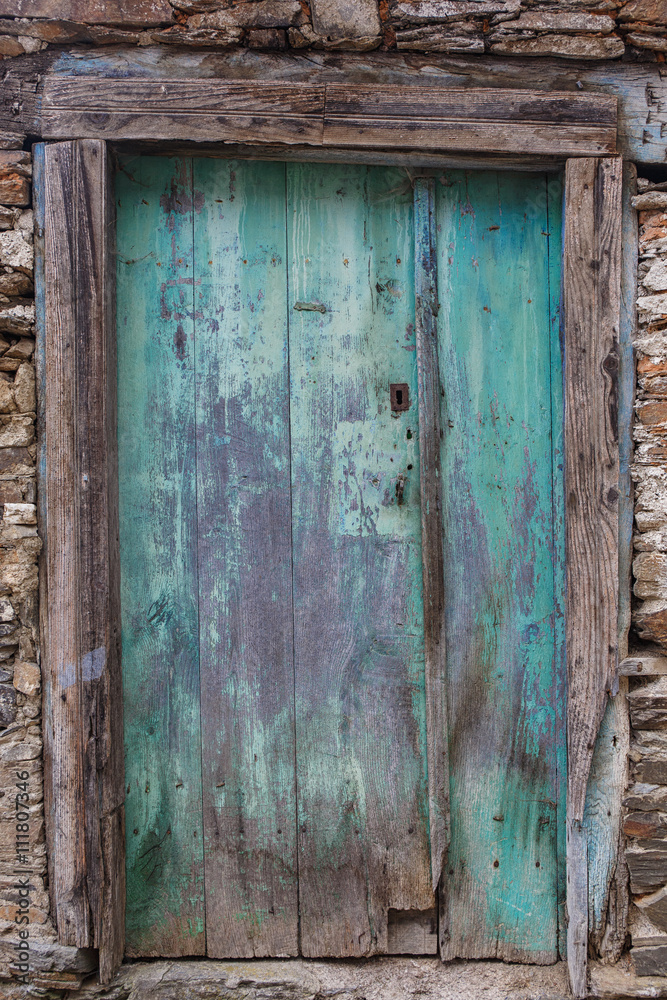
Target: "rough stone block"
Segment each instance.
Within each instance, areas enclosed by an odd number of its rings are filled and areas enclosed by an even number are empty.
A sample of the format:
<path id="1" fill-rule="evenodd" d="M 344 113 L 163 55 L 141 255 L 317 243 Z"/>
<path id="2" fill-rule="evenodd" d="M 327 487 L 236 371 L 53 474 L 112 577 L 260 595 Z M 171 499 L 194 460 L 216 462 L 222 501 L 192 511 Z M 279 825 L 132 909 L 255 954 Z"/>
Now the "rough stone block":
<path id="1" fill-rule="evenodd" d="M 4 307 L 0 307 L 0 332 L 16 336 L 23 337 L 32 333 L 35 320 L 35 308 L 33 304 L 18 303 Z M 6 356 L 25 360 L 30 357 L 34 348 L 34 341 L 29 341 L 30 348 L 27 354 L 25 345 L 21 341 L 6 352 Z"/>
<path id="2" fill-rule="evenodd" d="M 654 892 L 635 901 L 641 912 L 651 920 L 655 925 L 663 930 L 667 930 L 667 885 Z"/>
<path id="3" fill-rule="evenodd" d="M 33 271 L 34 257 L 33 247 L 18 230 L 17 231 L 0 232 L 0 264 L 4 264 L 31 276 Z"/>
<path id="4" fill-rule="evenodd" d="M 15 720 L 17 712 L 16 697 L 16 691 L 12 685 L 4 683 L 0 683 L 0 726 L 5 727 L 10 726 Z"/>
<path id="5" fill-rule="evenodd" d="M 625 37 L 626 43 L 637 48 L 661 52 L 667 51 L 667 37 L 662 37 L 644 33 L 630 32 Z"/>
<path id="6" fill-rule="evenodd" d="M 173 18 L 173 10 L 167 0 L 0 0 L 0 17 L 25 17 L 29 18 L 62 19 L 92 24 L 115 24 L 129 26 L 149 26 L 172 22 Z"/>
<path id="7" fill-rule="evenodd" d="M 473 24 L 453 26 L 449 29 L 441 29 L 430 27 L 424 27 L 411 30 L 396 32 L 397 50 L 454 53 L 461 52 L 484 53 L 484 43 L 482 31 Z"/>
<path id="8" fill-rule="evenodd" d="M 667 842 L 655 841 L 647 841 L 645 847 L 634 846 L 626 849 L 626 859 L 630 876 L 631 889 L 633 893 L 640 894 L 657 889 L 667 882 Z"/>
<path id="9" fill-rule="evenodd" d="M 625 52 L 625 46 L 622 40 L 615 35 L 605 36 L 592 36 L 553 34 L 524 39 L 520 38 L 504 40 L 491 45 L 491 52 L 500 55 L 533 56 L 552 56 L 570 59 L 583 59 L 606 60 L 620 57 Z"/>
<path id="10" fill-rule="evenodd" d="M 35 343 L 33 339 L 29 337 L 20 337 L 22 338 L 12 345 L 6 352 L 4 356 L 8 358 L 18 359 L 20 361 L 26 361 L 31 358 L 35 347 Z M 32 316 L 34 319 L 34 307 L 26 307 L 28 311 L 24 315 L 27 320 Z M 2 315 L 0 311 L 0 324 Z"/>
<path id="11" fill-rule="evenodd" d="M 644 276 L 641 283 L 645 289 L 651 292 L 656 292 L 667 291 L 667 258 L 665 259 L 656 259 L 651 265 L 648 271 Z"/>
<path id="12" fill-rule="evenodd" d="M 667 975 L 667 944 L 662 945 L 645 947 L 633 947 L 631 953 L 634 964 L 637 977 L 653 976 L 663 976 Z"/>
<path id="13" fill-rule="evenodd" d="M 29 180 L 25 177 L 14 174 L 4 172 L 0 174 L 0 204 L 11 206 L 26 206 L 30 204 L 30 198 L 31 186 Z"/>
<path id="14" fill-rule="evenodd" d="M 398 23 L 432 23 L 452 21 L 459 21 L 468 17 L 487 18 L 500 14 L 512 15 L 521 9 L 521 0 L 417 0 L 417 2 L 403 2 L 393 3 L 390 7 L 391 17 Z"/>
<path id="15" fill-rule="evenodd" d="M 33 443 L 35 435 L 33 417 L 21 415 L 0 415 L 0 448 L 11 448 L 24 447 Z"/>
<path id="16" fill-rule="evenodd" d="M 221 29 L 198 29 L 192 30 L 178 26 L 151 33 L 151 39 L 162 44 L 174 44 L 190 46 L 198 46 L 207 45 L 223 47 L 237 45 L 241 42 L 244 30 L 238 27 Z"/>
<path id="17" fill-rule="evenodd" d="M 654 190 L 642 193 L 632 197 L 632 205 L 635 209 L 643 211 L 652 210 L 662 210 L 667 209 L 667 192 Z"/>
<path id="18" fill-rule="evenodd" d="M 0 58 L 10 58 L 25 54 L 26 50 L 19 40 L 18 38 L 6 35 L 0 35 Z"/>
<path id="19" fill-rule="evenodd" d="M 647 812 L 656 810 L 667 812 L 667 788 L 661 785 L 643 784 L 637 783 L 630 788 L 628 794 L 622 802 L 626 809 Z M 662 734 L 652 733 L 651 735 L 662 738 Z"/>
<path id="20" fill-rule="evenodd" d="M 622 5 L 618 16 L 620 21 L 640 21 L 662 25 L 667 25 L 667 13 L 664 0 L 628 0 L 630 1 Z"/>
<path id="21" fill-rule="evenodd" d="M 637 302 L 639 321 L 645 323 L 652 323 L 667 318 L 667 293 L 662 294 L 645 296 L 639 296 Z"/>
<path id="22" fill-rule="evenodd" d="M 509 26 L 513 29 L 518 30 L 546 31 L 560 34 L 574 32 L 588 32 L 608 34 L 614 30 L 616 25 L 614 19 L 605 14 L 594 14 L 583 12 L 574 12 L 560 11 L 556 12 L 542 11 L 523 11 L 517 19 L 511 21 Z"/>
<path id="23" fill-rule="evenodd" d="M 211 28 L 215 29 L 236 28 L 285 28 L 302 24 L 305 20 L 302 8 L 298 0 L 253 0 L 230 8 L 211 13 L 193 15 L 188 22 L 188 29 Z"/>
<path id="24" fill-rule="evenodd" d="M 287 38 L 284 29 L 268 28 L 249 31 L 247 38 L 248 47 L 252 49 L 260 49 L 278 51 L 283 50 L 287 48 Z"/>
<path id="25" fill-rule="evenodd" d="M 33 365 L 29 363 L 23 363 L 17 371 L 12 389 L 15 404 L 19 412 L 24 413 L 33 413 L 36 409 L 36 388 L 35 371 Z"/>
<path id="26" fill-rule="evenodd" d="M 21 272 L 15 271 L 16 272 L 0 273 L 0 294 L 7 296 L 13 297 L 30 296 L 33 292 L 33 285 L 31 279 L 26 275 Z"/>
<path id="27" fill-rule="evenodd" d="M 33 525 L 37 523 L 37 518 L 36 505 L 29 503 L 5 503 L 4 510 L 3 521 L 8 524 L 29 525 Z"/>
<path id="28" fill-rule="evenodd" d="M 35 694 L 39 691 L 41 684 L 41 675 L 40 670 L 37 664 L 23 661 L 17 661 L 14 666 L 14 670 L 13 683 L 15 688 L 22 693 L 29 696 Z"/>
<path id="29" fill-rule="evenodd" d="M 378 35 L 380 31 L 380 20 L 377 0 L 311 0 L 313 26 L 316 33 L 333 39 L 354 38 Z"/>
<path id="30" fill-rule="evenodd" d="M 626 836 L 642 839 L 651 839 L 667 837 L 667 814 L 657 811 L 649 812 L 632 812 L 623 819 L 623 831 Z"/>

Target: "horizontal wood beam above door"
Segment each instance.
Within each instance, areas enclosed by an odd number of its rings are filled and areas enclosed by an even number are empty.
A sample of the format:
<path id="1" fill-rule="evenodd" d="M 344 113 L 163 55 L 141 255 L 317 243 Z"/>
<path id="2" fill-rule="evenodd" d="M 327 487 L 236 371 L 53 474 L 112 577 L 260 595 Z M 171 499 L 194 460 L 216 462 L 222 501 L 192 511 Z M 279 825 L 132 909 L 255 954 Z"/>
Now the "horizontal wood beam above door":
<path id="1" fill-rule="evenodd" d="M 250 81 L 117 79 L 52 76 L 45 79 L 38 110 L 42 136 L 47 139 L 102 138 L 109 140 L 218 141 L 294 144 L 322 147 L 377 147 L 487 153 L 511 153 L 557 157 L 597 155 L 616 152 L 616 97 L 589 94 L 493 89 L 440 89 L 428 87 L 372 86 L 328 84 L 306 87 L 299 83 L 283 84 Z"/>

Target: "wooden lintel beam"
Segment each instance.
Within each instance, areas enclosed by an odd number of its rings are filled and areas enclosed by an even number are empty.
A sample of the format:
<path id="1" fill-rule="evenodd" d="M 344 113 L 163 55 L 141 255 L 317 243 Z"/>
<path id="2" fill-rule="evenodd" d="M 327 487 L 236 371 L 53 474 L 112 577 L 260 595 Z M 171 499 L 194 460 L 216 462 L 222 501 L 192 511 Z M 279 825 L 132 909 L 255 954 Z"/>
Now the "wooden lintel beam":
<path id="1" fill-rule="evenodd" d="M 257 81 L 121 79 L 49 76 L 43 83 L 40 101 L 41 134 L 50 140 L 77 137 L 123 140 L 203 141 L 302 144 L 318 147 L 412 149 L 557 157 L 602 155 L 616 152 L 616 98 L 602 95 L 484 88 L 477 90 L 455 88 L 444 90 L 420 86 L 370 86 L 322 84 L 309 87 L 296 83 L 270 83 Z"/>

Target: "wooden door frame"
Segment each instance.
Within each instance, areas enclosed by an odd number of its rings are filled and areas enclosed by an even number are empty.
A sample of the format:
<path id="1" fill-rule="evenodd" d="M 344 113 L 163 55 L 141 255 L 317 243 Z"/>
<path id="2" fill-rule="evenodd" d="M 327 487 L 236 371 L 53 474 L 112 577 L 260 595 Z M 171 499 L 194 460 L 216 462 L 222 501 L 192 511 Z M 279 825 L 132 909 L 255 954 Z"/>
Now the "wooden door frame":
<path id="1" fill-rule="evenodd" d="M 101 981 L 109 981 L 122 958 L 124 947 L 124 797 L 115 401 L 116 397 L 112 167 L 108 143 L 149 144 L 153 152 L 202 151 L 202 143 L 243 143 L 246 154 L 287 159 L 359 159 L 366 162 L 414 162 L 521 169 L 565 168 L 562 328 L 564 352 L 564 427 L 567 578 L 567 858 L 568 960 L 574 996 L 585 996 L 588 928 L 588 897 L 583 812 L 595 738 L 618 672 L 618 387 L 621 284 L 621 161 L 616 155 L 616 100 L 602 95 L 487 89 L 447 90 L 331 84 L 316 87 L 203 80 L 186 81 L 53 77 L 45 78 L 36 134 L 43 140 L 35 149 L 38 348 L 39 511 L 44 548 L 40 577 L 41 649 L 44 693 L 45 803 L 52 909 L 61 944 L 99 948 Z"/>

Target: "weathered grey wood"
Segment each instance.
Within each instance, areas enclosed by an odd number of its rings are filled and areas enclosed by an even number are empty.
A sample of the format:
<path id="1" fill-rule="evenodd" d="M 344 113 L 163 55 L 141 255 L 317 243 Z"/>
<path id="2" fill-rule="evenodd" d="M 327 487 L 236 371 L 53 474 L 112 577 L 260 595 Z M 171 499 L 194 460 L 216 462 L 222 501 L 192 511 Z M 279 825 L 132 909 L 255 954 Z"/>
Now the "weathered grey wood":
<path id="1" fill-rule="evenodd" d="M 619 657 L 628 657 L 628 638 L 631 621 L 631 593 L 634 515 L 634 493 L 630 468 L 633 452 L 632 434 L 636 386 L 636 372 L 634 358 L 634 345 L 637 323 L 637 273 L 639 236 L 637 214 L 631 203 L 637 189 L 637 170 L 634 164 L 625 162 L 623 166 L 621 292 L 619 350 L 619 595 L 618 628 Z"/>
<path id="2" fill-rule="evenodd" d="M 579 843 L 589 773 L 596 739 L 608 695 L 617 682 L 618 577 L 618 382 L 620 307 L 621 195 L 621 160 L 609 159 L 569 160 L 566 167 L 563 309 L 565 364 L 565 462 L 567 601 L 566 625 L 568 677 L 567 739 L 568 747 L 568 960 L 573 990 L 577 996 L 586 984 L 586 948 L 580 941 L 579 927 L 588 927 L 587 898 L 578 890 L 581 883 Z"/>
<path id="3" fill-rule="evenodd" d="M 414 184 L 415 270 L 415 327 L 418 382 L 420 467 L 420 492 L 422 545 L 425 674 L 431 875 L 433 891 L 438 889 L 449 839 L 449 768 L 447 738 L 446 648 L 444 611 L 445 603 L 443 549 L 443 531 L 440 456 L 440 379 L 439 375 L 436 320 L 438 309 L 435 204 L 435 183 L 434 179 L 418 178 Z"/>
<path id="4" fill-rule="evenodd" d="M 308 89 L 296 84 L 254 82 L 99 79 L 54 76 L 46 78 L 41 96 L 41 130 L 44 137 L 59 138 L 75 135 L 119 139 L 251 140 L 258 142 L 300 142 L 329 146 L 375 146 L 487 152 L 516 152 L 524 154 L 591 155 L 615 152 L 616 99 L 589 95 L 551 94 L 486 89 L 476 92 L 459 89 L 444 92 L 422 87 L 370 88 L 328 85 Z"/>
<path id="5" fill-rule="evenodd" d="M 582 820 L 587 780 L 595 741 L 608 693 L 615 685 L 617 668 L 618 546 L 618 340 L 620 319 L 621 161 L 613 159 L 568 160 L 566 174 L 563 306 L 565 349 L 565 488 L 567 511 L 567 601 L 568 693 L 569 815 L 576 820 Z"/>
<path id="6" fill-rule="evenodd" d="M 580 824 L 568 818 L 566 827 L 567 897 L 567 955 L 568 971 L 572 993 L 575 1000 L 580 1000 L 588 995 L 587 984 L 588 912 L 588 875 L 587 840 L 585 831 Z"/>
<path id="7" fill-rule="evenodd" d="M 638 163 L 664 163 L 667 150 L 667 76 L 660 64 L 634 63 L 592 64 L 566 60 L 455 56 L 416 53 L 350 52 L 267 53 L 246 51 L 242 53 L 209 49 L 183 51 L 171 46 L 131 47 L 111 46 L 100 49 L 73 46 L 70 50 L 78 75 L 91 77 L 116 76 L 179 80 L 213 78 L 222 80 L 294 82 L 311 89 L 329 83 L 370 86 L 422 86 L 427 75 L 430 88 L 445 91 L 452 88 L 488 88 L 527 89 L 610 95 L 619 98 L 618 149 L 624 156 Z M 41 128 L 35 102 L 35 92 L 40 83 L 63 67 L 59 50 L 50 48 L 44 52 L 8 60 L 0 98 L 0 129 L 11 135 L 41 135 Z"/>
<path id="8" fill-rule="evenodd" d="M 630 747 L 629 719 L 626 699 L 628 679 L 622 678 L 617 696 L 609 699 L 596 743 L 587 790 L 584 821 L 584 827 L 587 839 L 587 860 L 589 948 L 605 960 L 617 962 L 625 946 L 628 908 L 628 877 L 624 854 L 624 840 L 621 827 L 623 799 L 628 779 L 628 755 Z"/>
<path id="9" fill-rule="evenodd" d="M 47 652 L 43 682 L 47 707 L 45 731 L 45 797 L 53 907 L 60 943 L 100 949 L 100 975 L 107 982 L 122 959 L 124 942 L 123 763 L 118 600 L 119 596 L 115 440 L 115 360 L 109 235 L 112 230 L 112 205 L 105 143 L 96 141 L 56 144 L 43 150 L 44 272 L 45 467 L 42 483 L 49 504 L 46 540 L 47 604 L 43 645 Z"/>
<path id="10" fill-rule="evenodd" d="M 390 910 L 388 915 L 387 942 L 387 954 L 392 955 L 436 955 L 438 946 L 437 927 L 438 916 L 436 908 L 430 910 L 418 911 L 409 911 Z"/>
<path id="11" fill-rule="evenodd" d="M 304 956 L 351 957 L 388 952 L 388 910 L 431 910 L 435 902 L 431 884 L 426 753 L 426 713 L 423 680 L 423 628 L 417 370 L 414 346 L 413 193 L 402 172 L 345 165 L 323 167 L 301 164 L 287 166 L 289 302 L 323 303 L 327 312 L 288 310 L 291 390 L 292 504 L 300 951 Z M 391 384 L 409 383 L 409 411 L 391 412 Z"/>
<path id="12" fill-rule="evenodd" d="M 298 911 L 296 846 L 295 727 L 292 590 L 288 327 L 285 168 L 283 164 L 224 163 L 197 158 L 193 164 L 193 188 L 202 201 L 194 220 L 194 279 L 196 283 L 196 369 L 198 541 L 204 839 L 207 955 L 214 957 L 298 955 Z"/>
<path id="13" fill-rule="evenodd" d="M 619 674 L 622 676 L 650 676 L 663 675 L 667 674 L 667 657 L 653 656 L 631 656 L 623 659 L 619 665 Z"/>

